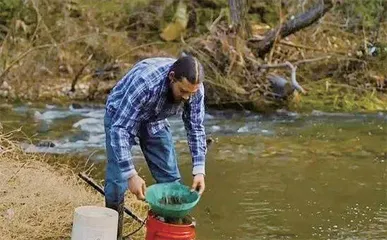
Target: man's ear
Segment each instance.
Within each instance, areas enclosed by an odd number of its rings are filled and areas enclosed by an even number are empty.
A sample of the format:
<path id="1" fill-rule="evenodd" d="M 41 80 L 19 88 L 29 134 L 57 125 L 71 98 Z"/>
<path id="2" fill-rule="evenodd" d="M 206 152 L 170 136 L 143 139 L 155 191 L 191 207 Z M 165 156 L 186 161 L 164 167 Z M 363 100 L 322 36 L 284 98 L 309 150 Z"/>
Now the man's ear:
<path id="1" fill-rule="evenodd" d="M 189 55 L 184 51 L 182 51 L 180 55 L 180 57 L 184 57 Z"/>
<path id="2" fill-rule="evenodd" d="M 170 71 L 168 77 L 169 75 L 169 79 L 172 83 L 174 80 L 175 75 L 174 71 Z"/>

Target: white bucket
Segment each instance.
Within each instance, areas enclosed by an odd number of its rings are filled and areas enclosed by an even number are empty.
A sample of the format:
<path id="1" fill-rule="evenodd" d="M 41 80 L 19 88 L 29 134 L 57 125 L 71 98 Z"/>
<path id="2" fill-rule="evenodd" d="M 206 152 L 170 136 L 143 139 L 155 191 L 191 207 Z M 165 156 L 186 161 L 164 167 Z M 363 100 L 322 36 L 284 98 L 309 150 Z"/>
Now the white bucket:
<path id="1" fill-rule="evenodd" d="M 75 209 L 73 221 L 72 233 L 71 240 L 117 240 L 118 212 L 112 209 L 104 207 L 92 206 L 83 206 Z"/>

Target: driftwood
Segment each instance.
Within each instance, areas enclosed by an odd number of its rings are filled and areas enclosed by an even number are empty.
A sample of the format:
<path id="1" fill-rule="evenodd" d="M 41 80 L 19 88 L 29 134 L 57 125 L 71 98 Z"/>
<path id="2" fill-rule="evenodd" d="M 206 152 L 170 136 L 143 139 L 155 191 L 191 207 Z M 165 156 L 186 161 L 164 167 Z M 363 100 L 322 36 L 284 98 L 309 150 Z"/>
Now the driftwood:
<path id="1" fill-rule="evenodd" d="M 280 97 L 286 97 L 290 95 L 295 90 L 296 90 L 305 94 L 306 92 L 302 86 L 297 82 L 296 77 L 296 73 L 297 67 L 290 63 L 290 62 L 287 61 L 283 64 L 291 69 L 291 80 L 290 84 L 287 80 L 280 76 L 275 74 L 269 74 L 268 79 L 271 84 L 275 96 Z M 282 67 L 282 63 L 281 65 L 276 65 Z"/>
<path id="2" fill-rule="evenodd" d="M 295 62 L 293 64 L 288 61 L 278 64 L 267 64 L 259 65 L 259 68 L 267 69 L 268 68 L 277 68 L 286 67 L 290 68 L 291 72 L 291 82 L 289 85 L 287 80 L 277 75 L 273 74 L 269 75 L 268 78 L 273 88 L 276 89 L 277 93 L 280 92 L 283 94 L 278 94 L 282 97 L 290 95 L 293 91 L 294 90 L 296 90 L 304 94 L 306 94 L 306 92 L 304 88 L 300 85 L 296 79 L 296 74 L 297 66 L 302 64 L 323 60 L 328 59 L 331 57 L 329 56 L 324 56 L 326 57 L 322 57 L 310 59 L 306 59 Z"/>
<path id="3" fill-rule="evenodd" d="M 262 40 L 251 39 L 250 42 L 251 48 L 256 49 L 258 57 L 264 57 L 266 53 L 268 53 L 272 47 L 277 38 L 279 40 L 315 23 L 316 21 L 325 15 L 325 13 L 329 11 L 333 6 L 332 0 L 322 0 L 319 4 L 313 7 L 306 12 L 299 15 L 280 26 L 270 31 L 266 34 Z"/>

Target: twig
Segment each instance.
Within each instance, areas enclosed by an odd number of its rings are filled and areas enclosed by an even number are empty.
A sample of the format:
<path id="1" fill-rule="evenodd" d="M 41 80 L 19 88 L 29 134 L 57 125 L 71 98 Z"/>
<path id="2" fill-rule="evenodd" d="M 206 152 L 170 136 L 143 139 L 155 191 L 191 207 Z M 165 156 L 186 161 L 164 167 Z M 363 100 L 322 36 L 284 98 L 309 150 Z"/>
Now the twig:
<path id="1" fill-rule="evenodd" d="M 348 22 L 344 23 L 346 24 L 335 23 L 327 21 L 321 21 L 321 24 L 325 25 L 334 26 L 340 28 L 347 28 L 348 26 Z"/>
<path id="2" fill-rule="evenodd" d="M 282 14 L 282 3 L 280 0 L 279 7 L 279 17 L 280 23 L 277 31 L 276 32 L 276 33 L 273 44 L 272 48 L 270 50 L 268 62 L 270 64 L 272 59 L 273 53 L 276 46 L 283 23 Z"/>
<path id="3" fill-rule="evenodd" d="M 119 59 L 134 51 L 135 50 L 139 49 L 143 47 L 154 45 L 164 44 L 164 42 L 158 41 L 155 42 L 144 44 L 134 47 L 128 51 L 116 57 L 116 59 Z"/>
<path id="4" fill-rule="evenodd" d="M 313 62 L 319 61 L 331 58 L 331 56 L 324 56 L 326 57 L 322 57 L 310 59 L 306 59 L 294 62 L 292 65 L 297 66 L 301 64 Z M 285 62 L 286 63 L 274 64 L 266 64 L 260 65 L 257 67 L 262 68 L 275 68 L 288 67 L 289 65 Z"/>
<path id="5" fill-rule="evenodd" d="M 14 65 L 26 56 L 31 52 L 35 51 L 36 50 L 51 47 L 54 45 L 52 44 L 45 44 L 43 45 L 31 48 L 25 52 L 21 54 L 5 68 L 5 70 L 1 73 L 0 78 L 1 80 L 4 77 L 13 66 Z M 0 82 L 1 84 L 2 82 L 2 81 Z"/>
<path id="6" fill-rule="evenodd" d="M 55 44 L 53 45 L 57 46 L 57 43 L 51 34 L 48 27 L 47 26 L 44 21 L 41 14 L 40 13 L 38 7 L 36 5 L 35 1 L 31 1 L 34 9 L 36 12 L 38 19 L 38 24 L 37 24 L 38 26 L 41 21 L 45 29 L 51 40 L 52 44 Z M 38 27 L 37 25 L 36 32 L 38 28 Z"/>
<path id="7" fill-rule="evenodd" d="M 323 52 L 327 52 L 327 51 L 327 50 L 320 48 L 316 48 L 308 46 L 297 44 L 282 40 L 278 43 L 280 44 L 292 47 L 305 49 L 319 51 Z M 328 52 L 330 52 L 342 54 L 347 54 L 348 52 L 333 50 L 329 50 Z"/>
<path id="8" fill-rule="evenodd" d="M 231 73 L 233 67 L 235 63 L 237 56 L 237 54 L 233 52 L 231 52 L 235 54 L 232 54 L 231 60 L 231 64 L 230 62 L 227 73 L 227 75 L 225 76 L 229 77 Z"/>
<path id="9" fill-rule="evenodd" d="M 37 20 L 36 26 L 31 38 L 30 38 L 33 42 L 36 36 L 40 25 L 41 19 L 40 14 L 39 16 L 38 10 L 37 12 L 35 8 L 34 7 L 35 11 Z M 35 4 L 33 3 L 32 3 L 33 5 Z"/>
<path id="10" fill-rule="evenodd" d="M 368 51 L 367 50 L 367 40 L 365 32 L 364 22 L 363 20 L 362 27 L 363 38 L 364 50 L 367 54 Z"/>
<path id="11" fill-rule="evenodd" d="M 24 162 L 26 163 L 23 163 L 21 167 L 6 181 L 5 181 L 1 187 L 2 187 L 14 178 L 28 162 Z"/>
<path id="12" fill-rule="evenodd" d="M 297 66 L 292 65 L 290 62 L 286 61 L 285 63 L 289 68 L 290 66 L 291 72 L 291 79 L 293 87 L 295 88 L 304 94 L 306 93 L 306 92 L 302 86 L 297 82 L 296 77 L 296 72 Z"/>
<path id="13" fill-rule="evenodd" d="M 92 60 L 93 54 L 91 54 L 83 65 L 79 70 L 75 76 L 72 82 L 70 92 L 75 92 L 75 86 L 79 78 L 83 71 L 90 62 L 91 58 Z"/>
<path id="14" fill-rule="evenodd" d="M 368 92 L 367 89 L 360 87 L 353 86 L 349 85 L 343 84 L 330 83 L 331 86 L 335 86 L 340 87 L 358 90 L 362 92 Z"/>
<path id="15" fill-rule="evenodd" d="M 10 31 L 8 31 L 0 47 L 0 58 L 3 52 L 3 50 L 6 44 L 7 44 L 7 40 L 9 39 L 10 35 Z M 1 87 L 1 83 L 0 85 Z"/>
<path id="16" fill-rule="evenodd" d="M 16 59 L 11 62 L 0 75 L 0 85 L 2 84 L 3 80 L 4 77 L 13 66 L 14 65 L 30 53 L 36 50 L 47 48 L 55 46 L 54 44 L 45 44 L 35 47 L 33 47 L 22 53 L 18 55 Z M 63 45 L 80 40 L 81 39 L 86 38 L 96 34 L 88 34 L 75 39 L 69 40 L 55 45 L 58 46 Z"/>
<path id="17" fill-rule="evenodd" d="M 217 26 L 217 24 L 221 19 L 222 17 L 223 19 L 224 13 L 224 9 L 221 9 L 221 10 L 218 17 L 215 19 L 211 25 L 208 30 L 210 31 L 208 32 L 212 32 L 213 29 L 216 24 Z"/>

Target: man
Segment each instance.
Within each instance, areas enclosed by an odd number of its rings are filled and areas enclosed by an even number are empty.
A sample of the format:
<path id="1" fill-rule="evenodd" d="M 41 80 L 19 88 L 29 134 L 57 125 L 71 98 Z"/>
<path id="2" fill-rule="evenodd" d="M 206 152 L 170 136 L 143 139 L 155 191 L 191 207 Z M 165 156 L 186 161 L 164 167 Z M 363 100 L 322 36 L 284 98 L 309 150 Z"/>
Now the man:
<path id="1" fill-rule="evenodd" d="M 205 109 L 204 105 L 203 68 L 197 59 L 188 55 L 178 59 L 168 58 L 151 58 L 140 61 L 120 80 L 109 95 L 106 106 L 105 123 L 107 157 L 108 159 L 105 176 L 105 198 L 106 206 L 119 211 L 119 227 L 118 231 L 119 239 L 122 235 L 122 230 L 124 199 L 125 192 L 129 188 L 130 192 L 136 195 L 138 199 L 144 200 L 146 188 L 144 180 L 137 174 L 132 160 L 131 149 L 135 142 L 135 137 L 138 137 L 140 146 L 152 175 L 156 182 L 168 182 L 179 181 L 181 177 L 178 168 L 174 146 L 167 117 L 181 113 L 187 133 L 188 142 L 192 158 L 193 168 L 192 173 L 193 177 L 192 188 L 202 194 L 205 188 L 205 157 L 207 150 L 205 132 L 203 122 Z"/>

